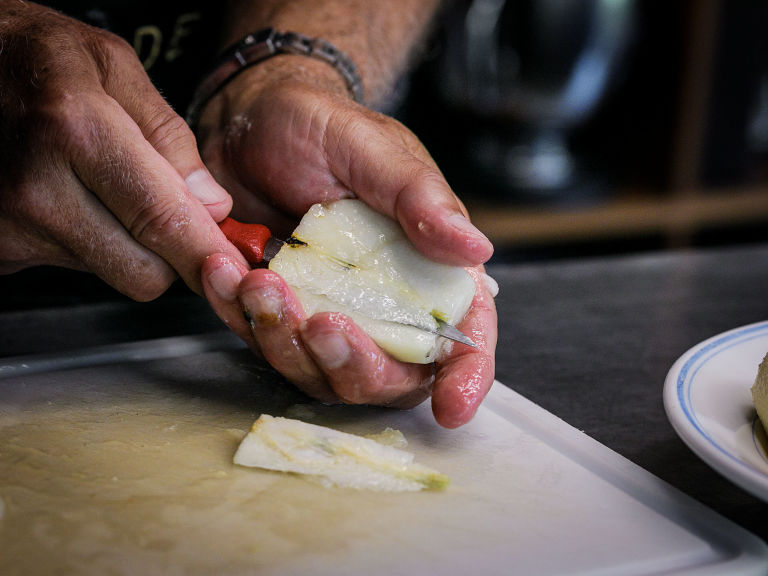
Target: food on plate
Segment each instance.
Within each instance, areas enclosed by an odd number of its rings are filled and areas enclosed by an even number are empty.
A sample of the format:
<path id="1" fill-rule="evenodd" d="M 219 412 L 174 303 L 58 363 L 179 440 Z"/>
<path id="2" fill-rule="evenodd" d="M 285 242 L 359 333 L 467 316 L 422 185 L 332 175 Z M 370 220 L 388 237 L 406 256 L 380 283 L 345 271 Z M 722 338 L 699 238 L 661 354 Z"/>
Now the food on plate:
<path id="1" fill-rule="evenodd" d="M 768 354 L 766 354 L 759 366 L 756 378 L 751 390 L 754 404 L 760 420 L 765 428 L 768 429 Z"/>
<path id="2" fill-rule="evenodd" d="M 300 474 L 320 482 L 324 485 L 364 490 L 397 492 L 427 490 L 443 490 L 448 484 L 448 478 L 435 470 L 414 462 L 414 455 L 390 444 L 393 438 L 402 443 L 402 434 L 389 429 L 380 436 L 388 443 L 377 442 L 377 437 L 362 437 L 294 419 L 272 416 L 264 414 L 255 421 L 250 431 L 241 442 L 234 456 L 234 463 L 243 466 Z"/>
<path id="3" fill-rule="evenodd" d="M 347 314 L 383 348 L 396 358 L 406 362 L 431 363 L 439 353 L 443 339 L 425 330 L 437 330 L 439 321 L 455 325 L 463 319 L 471 304 L 475 290 L 474 281 L 465 269 L 431 261 L 417 251 L 396 222 L 378 213 L 359 200 L 346 199 L 312 206 L 293 233 L 291 239 L 270 262 L 269 268 L 280 274 L 292 288 L 308 314 L 333 310 Z"/>

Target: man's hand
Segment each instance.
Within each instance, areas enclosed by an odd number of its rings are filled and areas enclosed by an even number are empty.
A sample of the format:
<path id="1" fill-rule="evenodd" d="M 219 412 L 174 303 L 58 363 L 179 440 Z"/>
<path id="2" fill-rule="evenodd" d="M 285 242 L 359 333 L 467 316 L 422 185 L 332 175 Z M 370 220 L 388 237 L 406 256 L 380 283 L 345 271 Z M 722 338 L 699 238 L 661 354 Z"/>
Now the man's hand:
<path id="1" fill-rule="evenodd" d="M 493 382 L 496 338 L 496 316 L 490 284 L 481 266 L 493 253 L 489 241 L 469 223 L 464 209 L 417 138 L 400 123 L 352 103 L 341 85 L 338 90 L 316 87 L 293 76 L 279 81 L 248 84 L 245 78 L 237 80 L 205 113 L 201 128 L 203 156 L 219 180 L 224 183 L 235 198 L 235 215 L 245 221 L 284 223 L 276 232 L 287 235 L 312 203 L 355 196 L 399 222 L 417 249 L 436 261 L 468 267 L 477 284 L 476 297 L 466 318 L 458 327 L 479 344 L 477 349 L 457 345 L 434 366 L 404 364 L 389 357 L 358 327 L 342 314 L 318 314 L 308 319 L 295 296 L 278 275 L 266 270 L 253 270 L 240 282 L 241 273 L 225 255 L 209 259 L 203 271 L 205 291 L 215 310 L 229 326 L 299 388 L 321 400 L 409 407 L 431 396 L 436 419 L 445 426 L 456 427 L 469 421 Z M 250 312 L 251 324 L 242 319 L 243 305 Z"/>
<path id="2" fill-rule="evenodd" d="M 155 90 L 130 46 L 115 36 L 31 3 L 0 0 L 0 272 L 7 273 L 35 265 L 50 264 L 91 271 L 125 294 L 139 300 L 153 299 L 165 290 L 179 273 L 190 286 L 200 291 L 200 269 L 205 258 L 215 252 L 225 253 L 244 270 L 244 261 L 214 223 L 228 214 L 232 199 L 212 178 L 200 159 L 192 133 Z"/>

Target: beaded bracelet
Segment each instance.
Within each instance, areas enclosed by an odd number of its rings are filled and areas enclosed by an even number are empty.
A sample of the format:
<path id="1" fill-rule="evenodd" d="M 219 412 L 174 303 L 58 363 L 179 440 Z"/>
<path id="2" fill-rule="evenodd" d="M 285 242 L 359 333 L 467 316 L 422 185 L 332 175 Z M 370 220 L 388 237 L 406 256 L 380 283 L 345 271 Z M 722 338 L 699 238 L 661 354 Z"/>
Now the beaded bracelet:
<path id="1" fill-rule="evenodd" d="M 230 81 L 247 68 L 280 54 L 297 54 L 312 57 L 327 62 L 340 72 L 353 99 L 360 104 L 364 103 L 363 87 L 361 78 L 354 64 L 348 56 L 330 43 L 319 38 L 312 38 L 293 32 L 280 32 L 270 28 L 266 28 L 250 34 L 224 51 L 218 62 L 200 84 L 194 94 L 187 111 L 187 123 L 194 128 L 206 103 Z"/>

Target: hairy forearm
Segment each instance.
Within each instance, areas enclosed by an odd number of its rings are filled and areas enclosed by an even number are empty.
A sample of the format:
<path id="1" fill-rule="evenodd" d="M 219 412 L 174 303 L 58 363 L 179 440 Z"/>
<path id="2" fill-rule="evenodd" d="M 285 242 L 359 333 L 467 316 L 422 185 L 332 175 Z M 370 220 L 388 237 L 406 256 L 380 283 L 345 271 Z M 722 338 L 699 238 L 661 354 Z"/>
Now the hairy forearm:
<path id="1" fill-rule="evenodd" d="M 440 4 L 441 0 L 326 0 L 229 0 L 223 40 L 224 45 L 237 41 L 247 34 L 263 27 L 270 26 L 283 31 L 293 31 L 313 37 L 320 37 L 334 44 L 353 59 L 362 77 L 366 101 L 375 106 L 385 99 L 397 79 L 407 68 L 410 60 L 421 44 Z"/>

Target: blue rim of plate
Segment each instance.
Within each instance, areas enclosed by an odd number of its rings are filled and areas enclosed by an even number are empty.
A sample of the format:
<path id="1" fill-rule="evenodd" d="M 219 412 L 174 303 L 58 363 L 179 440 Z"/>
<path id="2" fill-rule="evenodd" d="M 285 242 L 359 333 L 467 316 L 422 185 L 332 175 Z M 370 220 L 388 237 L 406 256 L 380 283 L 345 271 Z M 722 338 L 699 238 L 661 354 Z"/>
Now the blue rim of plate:
<path id="1" fill-rule="evenodd" d="M 666 385 L 673 385 L 677 406 L 681 409 L 685 419 L 696 434 L 689 434 L 691 430 L 683 430 L 673 416 L 671 407 L 667 404 L 667 412 L 673 426 L 684 441 L 703 459 L 739 485 L 766 500 L 768 485 L 768 475 L 742 459 L 723 446 L 709 434 L 700 422 L 692 405 L 691 394 L 695 378 L 700 369 L 717 356 L 745 342 L 768 336 L 768 320 L 737 328 L 713 337 L 692 348 L 682 356 L 671 370 L 669 376 L 675 376 L 674 381 L 668 381 Z M 755 414 L 751 424 L 753 446 L 762 460 L 768 464 L 768 459 L 757 438 L 760 422 Z M 742 474 L 733 469 L 724 470 L 714 462 L 706 448 L 711 448 L 722 458 L 737 465 Z M 702 439 L 707 443 L 704 447 L 701 443 Z"/>

